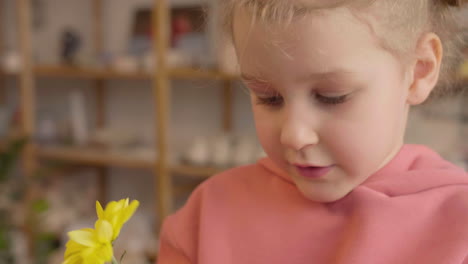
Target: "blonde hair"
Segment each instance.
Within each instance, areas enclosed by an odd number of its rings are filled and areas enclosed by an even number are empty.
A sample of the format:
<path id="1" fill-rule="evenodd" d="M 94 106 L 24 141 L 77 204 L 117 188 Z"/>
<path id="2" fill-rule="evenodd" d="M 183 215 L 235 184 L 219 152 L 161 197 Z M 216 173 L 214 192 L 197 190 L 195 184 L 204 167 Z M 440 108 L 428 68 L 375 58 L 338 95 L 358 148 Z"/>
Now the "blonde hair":
<path id="1" fill-rule="evenodd" d="M 455 8 L 461 5 L 461 0 L 314 0 L 223 0 L 223 24 L 225 31 L 232 35 L 232 28 L 235 12 L 241 8 L 247 10 L 252 13 L 254 21 L 273 23 L 277 25 L 284 25 L 289 23 L 295 18 L 315 11 L 346 6 L 362 21 L 369 26 L 384 48 L 400 58 L 410 58 L 420 36 L 425 32 L 433 32 L 439 36 L 443 45 L 444 56 L 438 83 L 430 97 L 438 97 L 460 90 L 461 86 L 456 85 L 456 69 L 461 59 L 461 50 L 464 44 L 461 30 L 457 22 Z M 373 16 L 379 19 L 378 25 L 368 22 Z M 377 25 L 380 30 L 374 30 Z M 355 12 L 359 10 L 367 12 Z"/>

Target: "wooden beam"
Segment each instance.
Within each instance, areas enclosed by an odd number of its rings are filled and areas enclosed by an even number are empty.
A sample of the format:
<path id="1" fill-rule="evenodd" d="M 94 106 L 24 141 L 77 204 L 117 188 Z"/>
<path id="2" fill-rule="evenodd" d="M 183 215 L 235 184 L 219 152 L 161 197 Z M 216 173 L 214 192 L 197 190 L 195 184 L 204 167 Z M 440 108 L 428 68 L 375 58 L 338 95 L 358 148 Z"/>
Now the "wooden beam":
<path id="1" fill-rule="evenodd" d="M 18 0 L 16 2 L 17 16 L 19 29 L 18 33 L 21 56 L 21 62 L 22 68 L 19 75 L 20 91 L 21 119 L 21 131 L 22 135 L 31 139 L 34 133 L 35 128 L 34 115 L 36 107 L 35 102 L 35 84 L 33 72 L 32 52 L 31 27 L 31 12 L 29 0 Z M 34 159 L 32 143 L 26 145 L 24 168 L 27 175 L 32 175 L 34 168 Z"/>
<path id="2" fill-rule="evenodd" d="M 93 30 L 94 28 L 93 36 L 94 50 L 96 54 L 94 55 L 98 55 L 102 52 L 103 44 L 103 28 L 102 9 L 103 11 L 102 4 L 102 0 L 93 0 Z"/>
<path id="3" fill-rule="evenodd" d="M 94 148 L 68 147 L 41 147 L 37 149 L 37 154 L 41 159 L 55 160 L 77 164 L 99 167 L 112 167 L 112 166 L 125 168 L 144 169 L 151 169 L 155 166 L 153 162 L 123 154 L 109 152 Z"/>
<path id="4" fill-rule="evenodd" d="M 4 34 L 5 34 L 4 30 L 4 26 L 6 22 L 4 17 L 5 1 L 0 0 L 0 54 L 4 54 L 5 50 L 5 39 Z M 7 95 L 5 82 L 5 78 L 6 76 L 2 73 L 3 69 L 0 69 L 0 106 L 5 105 L 7 101 Z"/>
<path id="5" fill-rule="evenodd" d="M 158 221 L 156 224 L 157 232 L 159 232 L 159 228 L 162 223 L 164 218 L 172 212 L 173 206 L 172 182 L 169 167 L 168 148 L 169 136 L 168 138 L 169 120 L 169 107 L 171 99 L 170 93 L 169 72 L 166 59 L 169 41 L 168 23 L 169 19 L 168 14 L 169 13 L 167 0 L 153 0 L 152 27 L 154 37 L 153 48 L 154 57 L 156 64 L 154 75 L 153 86 L 154 104 L 156 108 L 156 118 L 155 123 L 157 126 L 156 145 L 159 155 L 159 160 L 158 164 L 155 168 L 156 174 L 155 185 L 157 203 Z"/>
<path id="6" fill-rule="evenodd" d="M 60 65 L 41 65 L 34 68 L 34 70 L 38 77 L 39 76 L 43 77 L 66 78 L 88 79 L 93 80 L 100 79 L 98 80 L 118 79 L 141 80 L 150 80 L 150 74 L 143 72 L 132 72 L 126 73 L 113 70 L 92 68 L 85 68 L 75 67 Z"/>
<path id="7" fill-rule="evenodd" d="M 21 136 L 29 139 L 22 152 L 21 162 L 24 175 L 29 178 L 33 177 L 37 167 L 35 156 L 35 150 L 32 138 L 34 131 L 35 95 L 34 78 L 33 73 L 31 29 L 31 5 L 30 0 L 16 0 L 16 5 L 18 32 L 18 41 L 20 49 L 21 59 L 21 64 L 22 68 L 19 75 L 20 102 L 21 110 L 20 130 Z M 27 234 L 28 248 L 28 253 L 29 257 L 34 258 L 34 233 L 30 226 L 24 224 L 24 230 Z M 29 207 L 32 201 L 35 192 L 34 188 L 28 188 L 24 200 L 24 206 Z"/>
<path id="8" fill-rule="evenodd" d="M 99 56 L 102 52 L 103 46 L 103 33 L 102 4 L 102 0 L 93 0 L 93 18 L 94 40 L 93 38 L 94 46 L 95 56 Z M 96 79 L 94 83 L 96 96 L 96 129 L 103 129 L 106 124 L 106 116 L 105 112 L 106 106 L 106 85 L 103 79 Z M 97 177 L 98 199 L 102 204 L 107 204 L 108 190 L 109 167 L 96 167 L 97 173 Z"/>
<path id="9" fill-rule="evenodd" d="M 103 129 L 106 124 L 106 88 L 105 84 L 103 80 L 96 80 L 94 84 L 95 85 L 96 105 L 96 129 Z M 103 204 L 107 204 L 108 190 L 109 188 L 107 183 L 109 176 L 109 168 L 105 167 L 97 167 L 97 178 L 98 196 L 98 200 Z"/>
<path id="10" fill-rule="evenodd" d="M 142 71 L 132 72 L 120 72 L 115 70 L 109 69 L 85 68 L 75 67 L 60 65 L 38 65 L 34 70 L 37 76 L 46 77 L 92 79 L 98 79 L 102 80 L 117 79 L 140 80 L 151 80 L 153 76 L 154 72 L 152 73 Z M 190 68 L 174 68 L 167 70 L 170 78 L 190 80 L 232 80 L 238 78 L 237 76 L 225 74 L 217 71 L 203 70 L 198 70 Z"/>

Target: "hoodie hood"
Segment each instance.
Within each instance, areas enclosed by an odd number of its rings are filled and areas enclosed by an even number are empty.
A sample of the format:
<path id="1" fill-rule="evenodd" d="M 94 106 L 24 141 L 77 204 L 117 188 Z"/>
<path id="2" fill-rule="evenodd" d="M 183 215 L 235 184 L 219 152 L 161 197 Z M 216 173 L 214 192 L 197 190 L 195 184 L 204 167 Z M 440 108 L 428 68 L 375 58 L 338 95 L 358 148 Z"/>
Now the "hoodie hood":
<path id="1" fill-rule="evenodd" d="M 382 193 L 389 197 L 411 194 L 435 188 L 452 185 L 468 184 L 468 173 L 463 169 L 456 166 L 440 157 L 436 152 L 422 145 L 413 145 L 407 144 L 402 147 L 395 157 L 391 160 L 383 167 L 373 174 L 363 183 L 354 189 L 363 188 L 369 188 Z M 278 166 L 269 158 L 259 159 L 259 164 L 279 177 L 293 184 L 294 183 L 289 174 Z"/>

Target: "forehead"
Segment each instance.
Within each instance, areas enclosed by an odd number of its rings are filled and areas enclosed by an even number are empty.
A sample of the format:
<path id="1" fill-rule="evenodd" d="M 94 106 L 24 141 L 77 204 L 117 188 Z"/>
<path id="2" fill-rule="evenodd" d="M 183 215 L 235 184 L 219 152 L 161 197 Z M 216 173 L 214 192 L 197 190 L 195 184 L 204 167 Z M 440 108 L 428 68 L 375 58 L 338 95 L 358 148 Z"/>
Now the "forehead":
<path id="1" fill-rule="evenodd" d="M 379 55 L 378 52 L 382 52 L 368 28 L 362 23 L 346 8 L 338 8 L 331 10 L 324 10 L 295 19 L 285 27 L 276 27 L 266 22 L 255 21 L 249 12 L 238 10 L 233 25 L 234 40 L 242 72 L 252 75 L 265 75 L 265 71 L 274 70 L 292 76 L 325 72 L 337 69 L 351 72 L 353 68 L 363 66 L 372 59 L 373 55 Z"/>
<path id="2" fill-rule="evenodd" d="M 279 20 L 281 20 L 311 12 L 319 10 L 330 9 L 340 7 L 351 7 L 356 8 L 369 6 L 374 0 L 290 0 L 286 1 L 282 0 L 232 0 L 231 10 L 236 10 L 244 8 L 264 20 L 269 20 L 269 22 L 284 22 Z"/>

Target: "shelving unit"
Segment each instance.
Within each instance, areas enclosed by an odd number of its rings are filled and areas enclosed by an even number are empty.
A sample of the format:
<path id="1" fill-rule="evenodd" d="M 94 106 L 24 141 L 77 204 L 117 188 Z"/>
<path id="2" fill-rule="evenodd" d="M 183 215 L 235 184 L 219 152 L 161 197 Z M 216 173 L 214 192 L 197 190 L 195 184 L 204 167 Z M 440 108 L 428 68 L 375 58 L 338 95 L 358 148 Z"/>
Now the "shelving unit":
<path id="1" fill-rule="evenodd" d="M 155 161 L 148 160 L 129 157 L 126 155 L 88 147 L 89 148 L 69 147 L 41 147 L 37 149 L 37 156 L 40 158 L 50 160 L 56 160 L 76 164 L 80 164 L 90 166 L 115 167 L 150 170 L 154 168 L 155 164 Z M 219 173 L 221 169 L 209 167 L 197 167 L 186 165 L 173 165 L 168 169 L 175 174 L 186 175 L 190 177 L 203 178 L 207 178 L 214 174 Z"/>
<path id="2" fill-rule="evenodd" d="M 96 127 L 101 128 L 105 126 L 106 93 L 112 88 L 107 86 L 106 80 L 143 80 L 150 81 L 153 96 L 156 130 L 156 143 L 154 147 L 158 150 L 158 157 L 153 160 L 141 159 L 114 153 L 101 149 L 89 147 L 65 147 L 41 146 L 32 141 L 27 144 L 23 157 L 23 166 L 25 175 L 31 175 L 38 166 L 40 160 L 51 160 L 64 162 L 76 166 L 88 166 L 96 169 L 98 173 L 97 180 L 101 200 L 105 199 L 107 192 L 107 187 L 106 183 L 109 176 L 108 167 L 117 167 L 150 170 L 154 175 L 155 210 L 158 215 L 155 225 L 157 231 L 165 217 L 173 211 L 173 194 L 178 193 L 185 187 L 177 189 L 172 186 L 171 175 L 176 174 L 203 180 L 218 172 L 217 168 L 204 168 L 185 165 L 169 164 L 169 116 L 171 105 L 171 93 L 170 80 L 177 79 L 200 81 L 207 80 L 219 81 L 222 94 L 223 108 L 221 112 L 223 120 L 221 125 L 222 129 L 228 131 L 232 126 L 232 106 L 231 83 L 238 77 L 215 70 L 202 70 L 190 68 L 169 68 L 166 58 L 169 40 L 169 8 L 166 0 L 153 0 L 153 17 L 152 26 L 156 34 L 152 49 L 156 66 L 154 72 L 144 72 L 124 73 L 108 69 L 84 68 L 59 65 L 33 65 L 32 59 L 31 24 L 31 0 L 16 0 L 16 9 L 18 16 L 19 42 L 21 46 L 22 68 L 19 74 L 10 74 L 0 71 L 0 75 L 19 78 L 19 85 L 22 116 L 21 125 L 21 134 L 31 139 L 35 133 L 35 107 L 37 86 L 35 82 L 36 78 L 73 79 L 88 80 L 92 82 L 95 92 L 97 115 Z M 102 0 L 88 0 L 92 2 L 94 50 L 98 53 L 103 50 L 102 43 L 103 30 L 102 25 Z"/>
<path id="3" fill-rule="evenodd" d="M 152 73 L 143 72 L 125 73 L 107 69 L 79 68 L 67 66 L 55 65 L 41 65 L 34 68 L 35 74 L 40 77 L 65 78 L 92 79 L 91 80 L 101 79 L 99 80 L 117 79 L 140 80 L 152 80 Z M 199 70 L 188 68 L 176 68 L 174 69 L 169 69 L 169 77 L 175 79 L 201 80 L 205 79 L 212 80 L 233 80 L 237 77 L 217 71 Z"/>
<path id="4" fill-rule="evenodd" d="M 57 160 L 72 163 L 97 166 L 102 166 L 143 169 L 152 169 L 154 166 L 154 161 L 133 158 L 123 154 L 113 153 L 97 149 L 89 148 L 70 147 L 66 148 L 62 147 L 41 147 L 36 151 L 39 158 L 51 160 Z"/>

